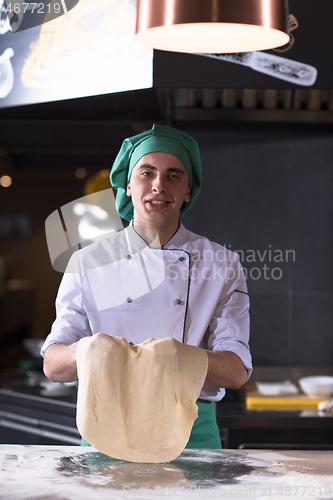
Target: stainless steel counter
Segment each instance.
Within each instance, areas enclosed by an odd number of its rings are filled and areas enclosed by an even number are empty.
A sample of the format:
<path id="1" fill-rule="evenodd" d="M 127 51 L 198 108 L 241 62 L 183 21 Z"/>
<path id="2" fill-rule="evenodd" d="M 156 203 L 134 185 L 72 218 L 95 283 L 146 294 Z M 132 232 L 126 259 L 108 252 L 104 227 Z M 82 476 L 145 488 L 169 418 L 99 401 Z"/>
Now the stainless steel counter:
<path id="1" fill-rule="evenodd" d="M 0 377 L 0 443 L 19 444 L 46 445 L 50 444 L 59 445 L 79 445 L 81 441 L 79 433 L 76 427 L 76 386 L 61 386 L 59 391 L 57 384 L 54 384 L 55 390 L 46 389 L 43 385 L 46 381 L 50 384 L 42 372 L 28 372 L 27 374 L 19 373 L 13 373 Z"/>
<path id="2" fill-rule="evenodd" d="M 134 498 L 168 498 L 172 497 L 205 498 L 245 498 L 276 499 L 291 498 L 324 499 L 333 498 L 333 452 L 326 451 L 217 450 L 186 450 L 175 460 L 166 464 L 136 464 L 113 459 L 91 448 L 76 446 L 44 446 L 0 445 L 0 500 L 94 500 Z"/>
<path id="3" fill-rule="evenodd" d="M 257 381 L 281 381 L 288 378 L 296 383 L 300 376 L 315 374 L 333 374 L 333 368 L 310 368 L 260 367 L 255 369 L 250 381 L 239 391 L 228 390 L 225 398 L 216 405 L 217 417 L 223 448 L 268 449 L 296 449 L 333 450 L 333 413 L 313 411 L 250 411 L 245 408 L 245 391 Z M 0 443 L 43 445 L 69 445 L 80 444 L 80 437 L 76 427 L 76 387 L 71 386 L 60 389 L 65 391 L 62 395 L 56 390 L 47 390 L 39 383 L 47 380 L 41 372 L 28 372 L 26 373 L 12 373 L 0 377 Z"/>
<path id="4" fill-rule="evenodd" d="M 300 377 L 318 375 L 333 375 L 333 367 L 255 367 L 251 378 L 241 390 L 235 391 L 227 390 L 227 396 L 216 404 L 217 419 L 220 430 L 223 447 L 229 448 L 262 449 L 284 449 L 333 450 L 333 413 L 314 410 L 297 411 L 293 410 L 247 410 L 245 401 L 246 391 L 252 391 L 256 389 L 255 382 L 281 382 L 287 379 L 297 385 Z"/>

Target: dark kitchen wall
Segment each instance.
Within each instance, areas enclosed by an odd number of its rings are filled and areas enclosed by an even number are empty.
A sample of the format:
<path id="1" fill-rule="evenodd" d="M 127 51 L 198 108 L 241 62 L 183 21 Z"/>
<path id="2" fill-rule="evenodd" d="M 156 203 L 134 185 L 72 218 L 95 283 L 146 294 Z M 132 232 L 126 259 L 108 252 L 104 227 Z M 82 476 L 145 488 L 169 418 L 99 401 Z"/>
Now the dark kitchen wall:
<path id="1" fill-rule="evenodd" d="M 182 220 L 187 228 L 239 252 L 247 276 L 251 302 L 251 348 L 255 365 L 333 366 L 333 178 L 333 130 L 331 126 L 310 125 L 256 124 L 249 123 L 220 126 L 213 124 L 202 126 L 175 124 L 196 138 L 201 148 L 204 181 L 201 193 L 194 207 Z"/>
<path id="2" fill-rule="evenodd" d="M 53 269 L 49 257 L 45 233 L 45 220 L 54 210 L 82 196 L 84 181 L 76 178 L 74 172 L 62 173 L 49 172 L 45 171 L 28 171 L 23 175 L 14 175 L 13 184 L 7 188 L 0 187 L 0 258 L 4 266 L 6 286 L 0 292 L 0 374 L 15 369 L 19 360 L 27 358 L 28 354 L 22 347 L 22 341 L 26 338 L 44 339 L 49 331 L 55 316 L 55 298 L 62 275 Z"/>
<path id="3" fill-rule="evenodd" d="M 239 252 L 247 276 L 251 302 L 251 348 L 255 365 L 333 366 L 332 326 L 333 322 L 333 131 L 332 126 L 237 123 L 226 125 L 178 122 L 173 124 L 189 133 L 198 140 L 201 149 L 204 179 L 201 194 L 193 207 L 182 220 L 189 229 Z M 13 348 L 16 358 L 25 356 L 16 349 L 21 336 L 45 338 L 54 319 L 54 301 L 61 275 L 52 269 L 45 238 L 45 219 L 57 208 L 82 196 L 85 180 L 76 179 L 73 171 L 58 173 L 44 169 L 41 173 L 27 171 L 25 176 L 21 175 L 10 188 L 0 188 L 1 215 L 25 214 L 31 218 L 30 235 L 1 236 L 0 255 L 6 262 L 8 279 L 14 288 L 9 293 L 0 295 L 0 310 L 2 317 L 0 329 L 0 351 L 6 359 L 10 358 L 3 346 L 18 331 L 18 337 Z M 32 285 L 32 295 L 22 289 L 27 283 Z M 10 322 L 7 326 L 3 319 L 8 316 Z M 4 361 L 0 358 L 0 371 Z"/>

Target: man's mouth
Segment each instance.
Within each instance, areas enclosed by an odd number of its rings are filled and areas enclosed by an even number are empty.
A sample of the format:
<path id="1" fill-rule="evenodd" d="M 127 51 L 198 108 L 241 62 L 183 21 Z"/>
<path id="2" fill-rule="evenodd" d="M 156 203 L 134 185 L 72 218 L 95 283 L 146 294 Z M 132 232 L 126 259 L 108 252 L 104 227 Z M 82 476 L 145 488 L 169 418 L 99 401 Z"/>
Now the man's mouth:
<path id="1" fill-rule="evenodd" d="M 159 208 L 165 208 L 169 203 L 169 201 L 163 200 L 157 200 L 151 199 L 153 200 L 147 200 L 147 204 L 152 207 Z"/>
<path id="2" fill-rule="evenodd" d="M 166 201 L 150 200 L 148 200 L 151 204 L 156 205 L 161 205 L 169 203 Z"/>

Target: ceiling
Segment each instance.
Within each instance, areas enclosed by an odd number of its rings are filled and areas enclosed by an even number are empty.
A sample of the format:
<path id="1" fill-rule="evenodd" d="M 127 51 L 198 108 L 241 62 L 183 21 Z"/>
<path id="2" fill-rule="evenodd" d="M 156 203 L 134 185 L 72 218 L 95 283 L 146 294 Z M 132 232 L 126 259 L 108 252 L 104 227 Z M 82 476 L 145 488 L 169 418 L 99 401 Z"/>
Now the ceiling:
<path id="1" fill-rule="evenodd" d="M 51 171 L 66 172 L 72 176 L 77 168 L 85 168 L 88 174 L 105 168 L 109 168 L 124 138 L 133 135 L 151 127 L 152 123 L 162 123 L 180 128 L 186 124 L 200 124 L 212 122 L 216 125 L 234 122 L 291 123 L 333 124 L 333 90 L 303 89 L 153 89 L 90 97 L 79 99 L 0 109 L 0 175 L 7 174 L 19 176 L 32 175 L 35 171 L 40 175 Z"/>

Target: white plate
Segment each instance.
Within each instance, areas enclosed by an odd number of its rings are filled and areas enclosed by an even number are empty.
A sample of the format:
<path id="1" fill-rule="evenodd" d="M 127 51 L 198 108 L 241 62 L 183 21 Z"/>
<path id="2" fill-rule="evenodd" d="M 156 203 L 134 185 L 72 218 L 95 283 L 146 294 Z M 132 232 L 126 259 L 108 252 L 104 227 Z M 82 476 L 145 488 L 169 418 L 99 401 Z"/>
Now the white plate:
<path id="1" fill-rule="evenodd" d="M 295 384 L 288 380 L 281 382 L 256 382 L 258 392 L 262 395 L 269 396 L 292 395 L 298 394 L 298 390 Z"/>

